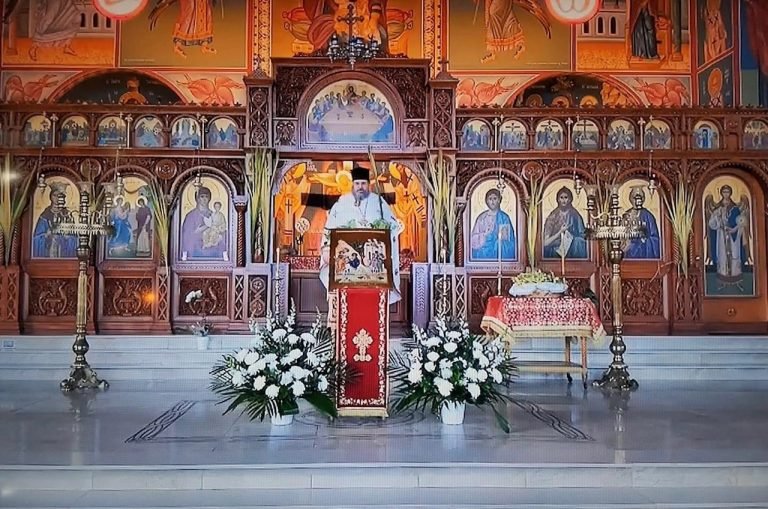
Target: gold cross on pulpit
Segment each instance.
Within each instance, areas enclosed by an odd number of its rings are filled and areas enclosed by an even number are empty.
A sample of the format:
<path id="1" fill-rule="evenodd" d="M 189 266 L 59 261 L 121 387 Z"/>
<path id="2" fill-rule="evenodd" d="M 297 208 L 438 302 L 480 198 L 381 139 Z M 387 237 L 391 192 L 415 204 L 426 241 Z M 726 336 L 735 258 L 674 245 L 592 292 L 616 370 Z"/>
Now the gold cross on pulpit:
<path id="1" fill-rule="evenodd" d="M 372 360 L 372 356 L 366 352 L 373 342 L 373 338 L 371 336 L 365 329 L 361 329 L 355 336 L 352 342 L 357 348 L 357 353 L 354 357 L 354 360 L 358 362 L 368 362 Z"/>

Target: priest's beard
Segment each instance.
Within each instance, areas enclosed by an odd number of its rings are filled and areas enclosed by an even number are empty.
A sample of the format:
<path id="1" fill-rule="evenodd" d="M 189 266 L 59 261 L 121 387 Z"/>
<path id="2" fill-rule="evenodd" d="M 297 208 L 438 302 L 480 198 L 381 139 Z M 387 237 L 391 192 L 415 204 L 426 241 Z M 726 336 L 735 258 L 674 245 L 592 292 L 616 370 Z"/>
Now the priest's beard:
<path id="1" fill-rule="evenodd" d="M 363 199 L 367 198 L 368 194 L 368 192 L 364 191 L 359 191 L 354 193 L 354 197 L 355 199 L 354 206 L 359 207 Z"/>

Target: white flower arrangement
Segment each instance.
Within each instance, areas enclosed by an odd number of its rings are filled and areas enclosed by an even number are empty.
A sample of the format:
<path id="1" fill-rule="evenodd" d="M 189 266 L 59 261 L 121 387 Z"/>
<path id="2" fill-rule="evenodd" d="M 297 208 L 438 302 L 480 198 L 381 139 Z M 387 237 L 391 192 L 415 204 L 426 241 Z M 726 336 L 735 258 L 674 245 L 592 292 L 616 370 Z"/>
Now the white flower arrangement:
<path id="1" fill-rule="evenodd" d="M 197 289 L 188 292 L 185 297 L 185 303 L 189 304 L 191 309 L 197 309 L 198 316 L 200 317 L 197 323 L 190 326 L 190 330 L 196 335 L 201 336 L 208 336 L 212 329 L 212 325 L 207 319 L 205 311 L 205 304 L 202 290 Z"/>
<path id="2" fill-rule="evenodd" d="M 426 331 L 414 325 L 413 341 L 406 345 L 407 355 L 394 355 L 395 374 L 401 384 L 396 394 L 395 411 L 401 411 L 411 408 L 424 408 L 428 406 L 436 414 L 445 403 L 466 403 L 478 406 L 489 405 L 493 410 L 501 427 L 509 433 L 509 427 L 505 417 L 495 408 L 497 403 L 505 402 L 508 398 L 499 385 L 514 378 L 516 368 L 499 337 L 487 343 L 484 337 L 471 334 L 466 322 L 460 321 L 451 325 L 438 317 L 434 329 Z"/>
<path id="3" fill-rule="evenodd" d="M 253 320 L 250 324 L 254 337 L 250 347 L 241 349 L 232 354 L 226 355 L 213 368 L 211 389 L 222 397 L 221 403 L 231 402 L 223 414 L 241 406 L 251 419 L 292 415 L 298 413 L 298 398 L 304 399 L 322 413 L 331 417 L 337 416 L 334 400 L 331 396 L 337 384 L 337 367 L 332 354 L 332 341 L 329 329 L 322 322 L 319 316 L 310 330 L 302 333 L 294 331 L 296 309 L 293 303 L 289 314 L 283 318 L 268 313 L 265 326 L 261 327 Z"/>

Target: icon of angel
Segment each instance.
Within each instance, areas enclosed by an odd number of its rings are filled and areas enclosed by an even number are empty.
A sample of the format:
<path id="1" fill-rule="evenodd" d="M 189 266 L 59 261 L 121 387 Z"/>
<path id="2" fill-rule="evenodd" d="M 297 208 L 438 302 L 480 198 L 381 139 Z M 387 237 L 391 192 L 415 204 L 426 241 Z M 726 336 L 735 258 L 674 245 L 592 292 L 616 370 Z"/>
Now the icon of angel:
<path id="1" fill-rule="evenodd" d="M 740 280 L 746 266 L 752 264 L 752 257 L 750 251 L 751 228 L 749 198 L 746 193 L 742 194 L 738 203 L 732 201 L 733 191 L 731 185 L 724 185 L 719 188 L 720 200 L 716 202 L 712 192 L 705 197 L 706 244 L 706 265 L 715 268 L 719 279 L 726 281 Z"/>

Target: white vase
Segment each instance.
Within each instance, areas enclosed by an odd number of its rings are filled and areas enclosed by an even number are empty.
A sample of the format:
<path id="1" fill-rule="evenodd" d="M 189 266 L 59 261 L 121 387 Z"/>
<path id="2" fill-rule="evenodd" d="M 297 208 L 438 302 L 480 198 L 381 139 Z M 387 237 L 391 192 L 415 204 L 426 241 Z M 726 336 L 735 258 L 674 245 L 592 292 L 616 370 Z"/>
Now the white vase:
<path id="1" fill-rule="evenodd" d="M 197 349 L 200 350 L 207 350 L 209 349 L 210 337 L 207 335 L 198 335 L 197 338 Z"/>
<path id="2" fill-rule="evenodd" d="M 459 425 L 463 424 L 465 409 L 465 402 L 459 402 L 445 401 L 441 407 L 441 420 L 444 425 Z"/>
<path id="3" fill-rule="evenodd" d="M 286 426 L 292 424 L 293 419 L 293 415 L 270 415 L 272 426 Z"/>

